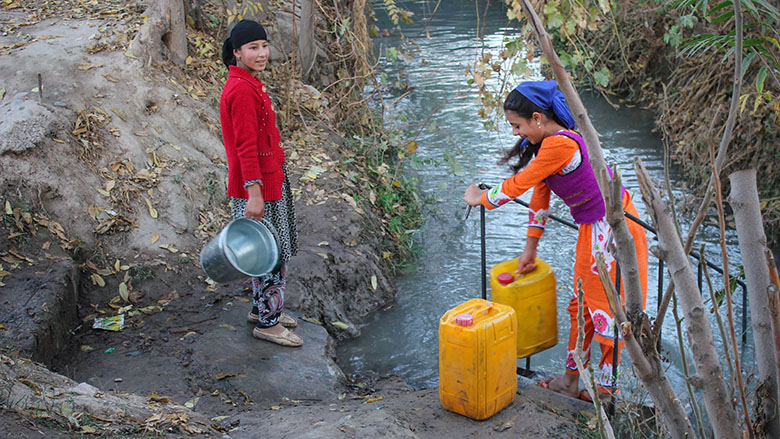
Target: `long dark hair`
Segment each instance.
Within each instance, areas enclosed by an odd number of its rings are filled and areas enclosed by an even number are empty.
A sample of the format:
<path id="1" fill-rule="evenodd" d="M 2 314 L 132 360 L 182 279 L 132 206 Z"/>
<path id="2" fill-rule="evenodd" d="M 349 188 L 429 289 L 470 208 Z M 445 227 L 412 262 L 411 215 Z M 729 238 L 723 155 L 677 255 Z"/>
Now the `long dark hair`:
<path id="1" fill-rule="evenodd" d="M 544 110 L 516 90 L 512 90 L 509 94 L 504 102 L 503 107 L 504 111 L 511 111 L 526 119 L 531 119 L 534 112 L 543 114 L 560 125 L 565 126 L 555 114 L 550 110 Z M 508 166 L 516 173 L 525 167 L 537 153 L 542 143 L 535 144 L 531 144 L 523 139 L 519 139 L 511 149 L 505 150 L 504 155 L 497 163 L 501 165 L 506 164 L 513 160 L 517 159 L 517 162 Z"/>

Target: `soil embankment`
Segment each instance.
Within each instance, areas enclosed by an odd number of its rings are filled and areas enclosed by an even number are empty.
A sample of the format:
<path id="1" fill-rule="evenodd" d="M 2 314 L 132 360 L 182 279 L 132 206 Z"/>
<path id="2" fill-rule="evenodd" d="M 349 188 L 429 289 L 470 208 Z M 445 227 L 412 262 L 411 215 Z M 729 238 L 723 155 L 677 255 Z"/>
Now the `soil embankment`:
<path id="1" fill-rule="evenodd" d="M 435 390 L 415 391 L 393 379 L 356 383 L 345 378 L 333 359 L 333 340 L 358 334 L 351 321 L 393 300 L 393 290 L 382 255 L 373 211 L 358 206 L 347 179 L 339 135 L 327 126 L 292 135 L 284 141 L 298 212 L 301 248 L 291 264 L 286 303 L 299 320 L 305 346 L 295 350 L 254 340 L 245 318 L 250 306 L 246 282 L 216 285 L 204 276 L 198 265 L 198 250 L 229 221 L 224 191 L 226 171 L 214 98 L 197 81 L 187 82 L 186 68 L 150 67 L 122 51 L 142 21 L 143 4 L 101 11 L 94 3 L 73 1 L 57 16 L 41 17 L 40 11 L 0 10 L 4 34 L 0 39 L 0 90 L 0 189 L 2 196 L 0 291 L 0 412 L 8 437 L 72 437 L 76 435 L 173 435 L 249 437 L 361 437 L 390 433 L 399 437 L 439 437 L 463 432 L 479 437 L 521 427 L 532 437 L 570 437 L 575 434 L 577 413 L 589 406 L 528 387 L 513 405 L 490 421 L 478 423 L 442 410 Z M 217 48 L 192 34 L 189 43 L 198 50 L 202 62 L 218 62 Z M 122 317 L 121 331 L 92 329 L 96 317 Z M 271 23 L 270 33 L 286 27 L 283 23 Z"/>

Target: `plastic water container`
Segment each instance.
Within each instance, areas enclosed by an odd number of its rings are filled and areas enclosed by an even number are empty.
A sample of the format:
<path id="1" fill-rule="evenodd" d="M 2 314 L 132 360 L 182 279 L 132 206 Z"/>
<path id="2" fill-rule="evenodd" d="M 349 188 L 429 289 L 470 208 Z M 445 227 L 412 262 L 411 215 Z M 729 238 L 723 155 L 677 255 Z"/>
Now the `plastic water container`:
<path id="1" fill-rule="evenodd" d="M 439 322 L 439 390 L 441 402 L 445 409 L 477 420 L 487 419 L 513 402 L 517 388 L 516 363 L 516 313 L 511 307 L 481 299 L 472 299 L 446 312 Z"/>
<path id="2" fill-rule="evenodd" d="M 490 270 L 491 288 L 491 297 L 493 301 L 510 306 L 517 312 L 517 358 L 523 358 L 557 345 L 558 340 L 557 314 L 556 297 L 556 281 L 552 268 L 540 258 L 535 259 L 536 268 L 530 272 L 522 274 L 516 274 L 518 258 L 497 264 Z"/>

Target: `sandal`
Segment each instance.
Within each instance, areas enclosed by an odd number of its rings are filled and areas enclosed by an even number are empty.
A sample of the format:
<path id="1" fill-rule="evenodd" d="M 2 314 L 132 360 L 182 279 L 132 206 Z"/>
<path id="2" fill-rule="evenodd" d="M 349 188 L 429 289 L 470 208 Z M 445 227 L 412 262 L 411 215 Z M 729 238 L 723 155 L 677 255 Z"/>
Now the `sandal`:
<path id="1" fill-rule="evenodd" d="M 549 389 L 549 383 L 555 378 L 543 378 L 540 380 L 539 387 L 540 387 L 544 389 Z"/>
<path id="2" fill-rule="evenodd" d="M 278 344 L 283 346 L 298 347 L 303 345 L 303 340 L 302 338 L 286 328 L 284 328 L 282 333 L 278 334 L 274 334 L 262 331 L 261 328 L 255 327 L 252 334 L 256 338 Z"/>

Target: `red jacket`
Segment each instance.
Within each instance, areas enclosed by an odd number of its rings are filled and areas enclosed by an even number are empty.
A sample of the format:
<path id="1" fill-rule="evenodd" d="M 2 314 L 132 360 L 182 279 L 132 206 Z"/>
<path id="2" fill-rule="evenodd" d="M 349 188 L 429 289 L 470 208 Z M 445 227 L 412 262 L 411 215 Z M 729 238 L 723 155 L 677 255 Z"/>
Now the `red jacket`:
<path id="1" fill-rule="evenodd" d="M 229 75 L 222 92 L 220 103 L 220 115 L 223 139 L 227 157 L 229 174 L 227 192 L 228 196 L 247 199 L 249 195 L 244 187 L 245 181 L 262 180 L 262 196 L 265 201 L 276 201 L 281 199 L 281 190 L 284 177 L 283 165 L 284 161 L 284 152 L 280 145 L 280 135 L 276 123 L 276 117 L 269 97 L 262 82 L 239 67 L 229 66 Z"/>

